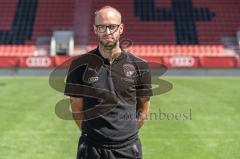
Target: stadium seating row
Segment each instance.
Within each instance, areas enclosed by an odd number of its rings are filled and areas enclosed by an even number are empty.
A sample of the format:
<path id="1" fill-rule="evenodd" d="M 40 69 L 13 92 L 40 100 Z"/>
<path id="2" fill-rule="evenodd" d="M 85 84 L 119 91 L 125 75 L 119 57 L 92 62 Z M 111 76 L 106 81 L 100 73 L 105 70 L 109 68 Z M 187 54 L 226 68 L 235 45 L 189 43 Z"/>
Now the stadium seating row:
<path id="1" fill-rule="evenodd" d="M 229 52 L 231 53 L 226 54 L 223 46 L 221 45 L 140 45 L 134 44 L 133 46 L 126 48 L 126 50 L 135 54 L 139 56 L 149 56 L 153 57 L 162 56 L 175 56 L 173 55 L 182 56 L 233 56 L 235 55 L 234 52 Z M 88 51 L 95 48 L 97 46 L 95 45 L 89 45 L 87 48 Z"/>
<path id="2" fill-rule="evenodd" d="M 229 68 L 240 67 L 240 57 L 205 57 L 183 56 L 173 56 L 155 57 L 155 58 L 147 56 L 142 56 L 141 58 L 145 59 L 149 64 L 151 68 L 159 68 L 163 65 L 167 66 L 169 68 L 197 68 L 195 67 L 202 68 Z M 67 56 L 61 56 L 49 57 L 45 56 L 41 57 L 18 57 L 14 56 L 16 57 L 0 57 L 0 68 L 14 68 L 18 67 L 25 68 L 38 68 L 42 67 L 49 68 L 57 66 L 59 66 L 59 68 L 65 68 L 69 67 L 71 61 L 67 62 L 66 62 L 71 57 Z"/>
<path id="3" fill-rule="evenodd" d="M 231 53 L 226 54 L 222 45 L 180 45 L 182 46 L 174 45 L 134 45 L 132 46 L 124 49 L 135 54 L 139 56 L 155 56 L 153 57 L 160 56 L 171 56 L 176 55 L 183 56 L 187 55 L 192 56 L 233 56 L 236 54 L 229 52 Z M 0 55 L 3 56 L 34 56 L 36 52 L 36 46 L 34 45 L 0 45 Z M 90 51 L 92 49 L 96 48 L 96 45 L 90 45 L 86 47 L 86 51 Z"/>
<path id="4" fill-rule="evenodd" d="M 0 56 L 34 56 L 34 53 L 36 49 L 36 46 L 34 45 L 0 45 Z"/>

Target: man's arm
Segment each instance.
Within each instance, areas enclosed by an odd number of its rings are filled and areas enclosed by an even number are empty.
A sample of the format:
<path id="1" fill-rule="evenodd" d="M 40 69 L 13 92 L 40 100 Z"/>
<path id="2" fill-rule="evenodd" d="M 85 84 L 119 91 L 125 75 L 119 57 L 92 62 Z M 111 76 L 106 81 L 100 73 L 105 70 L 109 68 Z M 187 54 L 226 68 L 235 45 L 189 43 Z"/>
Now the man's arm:
<path id="1" fill-rule="evenodd" d="M 137 119 L 139 126 L 140 129 L 142 127 L 144 123 L 147 118 L 149 112 L 150 104 L 150 98 L 138 98 L 137 101 Z"/>
<path id="2" fill-rule="evenodd" d="M 82 123 L 83 117 L 83 111 L 82 113 L 83 107 L 83 98 L 79 97 L 70 97 L 71 105 L 73 119 L 74 119 L 77 125 L 80 129 L 81 130 Z"/>

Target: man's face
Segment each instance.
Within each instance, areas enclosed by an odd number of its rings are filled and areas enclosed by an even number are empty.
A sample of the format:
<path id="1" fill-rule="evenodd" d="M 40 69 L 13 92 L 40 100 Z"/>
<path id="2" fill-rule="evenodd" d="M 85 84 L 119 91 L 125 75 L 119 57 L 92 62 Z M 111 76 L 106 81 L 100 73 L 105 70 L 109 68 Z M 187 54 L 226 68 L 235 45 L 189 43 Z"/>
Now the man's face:
<path id="1" fill-rule="evenodd" d="M 98 36 L 100 44 L 101 45 L 107 50 L 112 50 L 117 44 L 119 42 L 120 36 L 123 32 L 123 25 L 121 22 L 121 18 L 113 12 L 108 10 L 105 10 L 98 14 L 95 18 L 94 33 Z"/>

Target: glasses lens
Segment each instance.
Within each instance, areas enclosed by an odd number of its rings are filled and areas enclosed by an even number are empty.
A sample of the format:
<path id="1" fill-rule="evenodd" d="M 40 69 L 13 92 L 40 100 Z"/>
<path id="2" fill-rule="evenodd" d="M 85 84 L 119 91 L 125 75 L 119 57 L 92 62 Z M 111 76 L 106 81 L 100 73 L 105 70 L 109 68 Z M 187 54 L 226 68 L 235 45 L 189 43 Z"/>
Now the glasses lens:
<path id="1" fill-rule="evenodd" d="M 105 32 L 106 28 L 106 26 L 104 25 L 98 25 L 97 28 L 99 32 Z"/>
<path id="2" fill-rule="evenodd" d="M 117 29 L 118 25 L 110 25 L 107 27 L 111 30 L 109 31 L 115 31 Z"/>
<path id="3" fill-rule="evenodd" d="M 98 25 L 96 26 L 98 31 L 98 32 L 102 33 L 106 31 L 108 27 L 111 33 L 112 33 L 116 31 L 119 25 L 114 24 L 112 25 Z"/>

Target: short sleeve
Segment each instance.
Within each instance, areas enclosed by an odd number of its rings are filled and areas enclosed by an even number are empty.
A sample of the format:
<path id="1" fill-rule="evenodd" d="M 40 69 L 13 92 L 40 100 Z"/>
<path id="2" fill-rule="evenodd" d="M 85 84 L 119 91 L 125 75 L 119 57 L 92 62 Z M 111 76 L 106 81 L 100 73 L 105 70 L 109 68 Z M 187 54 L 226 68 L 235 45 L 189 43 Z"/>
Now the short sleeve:
<path id="1" fill-rule="evenodd" d="M 84 72 L 86 68 L 86 65 L 79 65 L 77 61 L 78 60 L 73 60 L 71 64 L 67 75 L 65 89 L 64 93 L 66 96 L 79 97 L 83 97 L 82 95 L 84 90 L 80 89 L 79 90 L 79 86 L 84 85 L 83 78 Z"/>
<path id="2" fill-rule="evenodd" d="M 153 96 L 152 88 L 151 75 L 151 71 L 147 63 L 145 62 L 140 62 L 138 65 L 138 74 L 137 78 L 136 93 L 137 98 L 145 97 L 149 97 Z"/>

